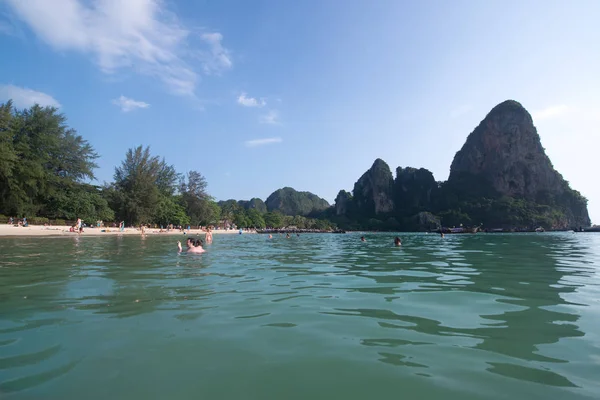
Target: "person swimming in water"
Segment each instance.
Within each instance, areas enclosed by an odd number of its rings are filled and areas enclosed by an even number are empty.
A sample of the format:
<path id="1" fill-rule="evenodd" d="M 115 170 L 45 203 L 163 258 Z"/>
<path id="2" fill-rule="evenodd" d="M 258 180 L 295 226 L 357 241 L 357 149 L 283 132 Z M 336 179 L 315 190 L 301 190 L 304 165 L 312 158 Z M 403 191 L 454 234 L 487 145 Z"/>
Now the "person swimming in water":
<path id="1" fill-rule="evenodd" d="M 367 241 L 366 240 L 364 236 L 361 236 L 360 240 L 363 242 Z"/>
<path id="2" fill-rule="evenodd" d="M 205 251 L 202 247 L 202 241 L 199 239 L 195 240 L 191 238 L 189 238 L 186 242 L 187 249 L 186 253 L 196 253 L 194 254 L 204 253 Z M 181 243 L 180 241 L 177 242 L 178 248 L 178 252 L 183 252 L 182 248 Z"/>
<path id="3" fill-rule="evenodd" d="M 397 236 L 394 240 L 394 245 L 397 246 L 401 246 L 401 239 L 398 237 Z"/>

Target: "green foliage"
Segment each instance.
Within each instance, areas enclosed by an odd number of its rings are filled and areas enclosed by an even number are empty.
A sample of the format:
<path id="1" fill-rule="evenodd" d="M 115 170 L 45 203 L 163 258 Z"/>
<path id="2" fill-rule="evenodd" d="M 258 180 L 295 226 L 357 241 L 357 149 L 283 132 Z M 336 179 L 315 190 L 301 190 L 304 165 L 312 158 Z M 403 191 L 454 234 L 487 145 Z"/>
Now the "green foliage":
<path id="1" fill-rule="evenodd" d="M 128 150 L 125 158 L 120 167 L 115 168 L 113 189 L 115 193 L 111 197 L 111 204 L 115 209 L 117 217 L 129 224 L 136 225 L 152 221 L 155 210 L 162 196 L 168 196 L 175 190 L 169 177 L 173 174 L 172 168 L 155 156 L 151 156 L 149 147 L 138 146 L 137 148 Z"/>
<path id="2" fill-rule="evenodd" d="M 114 212 L 109 206 L 107 201 L 95 187 L 88 185 L 76 185 L 78 186 L 65 187 L 62 191 L 58 191 L 51 196 L 42 208 L 44 214 L 53 219 L 60 218 L 64 218 L 70 220 L 75 220 L 79 218 L 89 223 L 94 223 L 98 220 L 110 221 L 114 220 Z"/>
<path id="3" fill-rule="evenodd" d="M 153 222 L 161 226 L 165 227 L 170 224 L 177 225 L 186 226 L 190 223 L 190 219 L 186 214 L 184 207 L 177 203 L 174 198 L 165 195 L 161 195 L 154 210 L 151 220 L 141 222 L 144 223 Z"/>
<path id="4" fill-rule="evenodd" d="M 66 124 L 65 116 L 52 107 L 42 107 L 35 105 L 29 109 L 15 110 L 10 102 L 0 105 L 0 210 L 12 216 L 35 216 L 64 217 L 48 206 L 66 191 L 77 192 L 87 192 L 83 181 L 94 178 L 93 170 L 97 167 L 94 160 L 98 157 L 91 145 Z"/>
<path id="5" fill-rule="evenodd" d="M 189 171 L 185 178 L 181 182 L 180 190 L 181 192 L 181 202 L 186 212 L 190 217 L 191 224 L 195 226 L 200 225 L 208 225 L 218 223 L 221 211 L 219 207 L 206 192 L 207 184 L 206 180 L 198 171 Z"/>
<path id="6" fill-rule="evenodd" d="M 281 213 L 275 212 L 269 212 L 264 215 L 264 219 L 266 227 L 271 228 L 278 229 L 283 227 L 284 225 L 284 221 L 283 216 Z"/>
<path id="7" fill-rule="evenodd" d="M 328 208 L 329 206 L 328 202 L 309 192 L 299 192 L 294 189 L 289 187 L 285 187 L 274 192 L 266 199 L 266 206 L 269 211 L 278 211 L 285 215 L 298 215 L 307 216 L 316 214 Z"/>
<path id="8" fill-rule="evenodd" d="M 251 227 L 258 229 L 263 229 L 266 227 L 266 223 L 262 215 L 257 209 L 252 208 L 246 211 L 247 218 L 247 221 Z"/>

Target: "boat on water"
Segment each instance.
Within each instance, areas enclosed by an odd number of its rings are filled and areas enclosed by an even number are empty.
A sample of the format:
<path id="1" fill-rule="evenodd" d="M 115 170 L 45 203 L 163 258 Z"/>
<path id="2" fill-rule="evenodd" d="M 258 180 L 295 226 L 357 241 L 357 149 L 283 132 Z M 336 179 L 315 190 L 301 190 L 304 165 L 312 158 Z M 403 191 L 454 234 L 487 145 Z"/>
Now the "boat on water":
<path id="1" fill-rule="evenodd" d="M 344 234 L 347 232 L 343 230 L 330 230 L 308 229 L 289 229 L 283 228 L 281 229 L 260 229 L 256 230 L 256 233 L 261 234 L 286 234 L 315 233 L 325 233 Z"/>
<path id="2" fill-rule="evenodd" d="M 441 228 L 436 231 L 437 233 L 450 234 L 472 234 L 476 233 L 480 231 L 480 227 L 476 227 L 451 227 L 453 228 L 443 227 Z"/>

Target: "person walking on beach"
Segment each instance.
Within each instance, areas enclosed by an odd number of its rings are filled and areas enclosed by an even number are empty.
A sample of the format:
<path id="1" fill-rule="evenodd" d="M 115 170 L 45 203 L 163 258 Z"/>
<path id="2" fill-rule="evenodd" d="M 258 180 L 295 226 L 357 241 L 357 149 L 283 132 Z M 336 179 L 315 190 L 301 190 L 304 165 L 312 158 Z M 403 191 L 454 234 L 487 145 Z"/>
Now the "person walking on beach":
<path id="1" fill-rule="evenodd" d="M 124 221 L 121 221 L 119 225 L 119 228 L 121 232 L 125 232 L 124 231 L 125 224 Z"/>

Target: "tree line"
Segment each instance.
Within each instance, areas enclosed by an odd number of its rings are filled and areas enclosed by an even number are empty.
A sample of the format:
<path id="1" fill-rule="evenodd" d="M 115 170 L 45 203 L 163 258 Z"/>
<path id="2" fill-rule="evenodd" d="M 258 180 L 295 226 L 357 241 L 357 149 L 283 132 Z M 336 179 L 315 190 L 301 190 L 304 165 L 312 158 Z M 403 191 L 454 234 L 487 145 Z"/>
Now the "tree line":
<path id="1" fill-rule="evenodd" d="M 115 168 L 112 182 L 97 185 L 90 183 L 96 180 L 94 172 L 99 166 L 95 163 L 99 156 L 92 145 L 67 124 L 67 118 L 55 108 L 36 105 L 22 110 L 17 109 L 9 101 L 0 105 L 0 218 L 27 217 L 32 224 L 50 222 L 59 224 L 79 218 L 92 224 L 99 220 L 106 222 L 122 221 L 131 226 L 143 224 L 160 226 L 175 225 L 208 226 L 223 223 L 243 228 L 279 228 L 292 225 L 302 228 L 330 228 L 329 222 L 302 217 L 285 216 L 279 213 L 245 208 L 235 201 L 222 202 L 221 206 L 208 194 L 206 178 L 198 171 L 179 172 L 163 158 L 153 154 L 149 147 L 140 146 L 128 150 L 121 164 Z"/>

